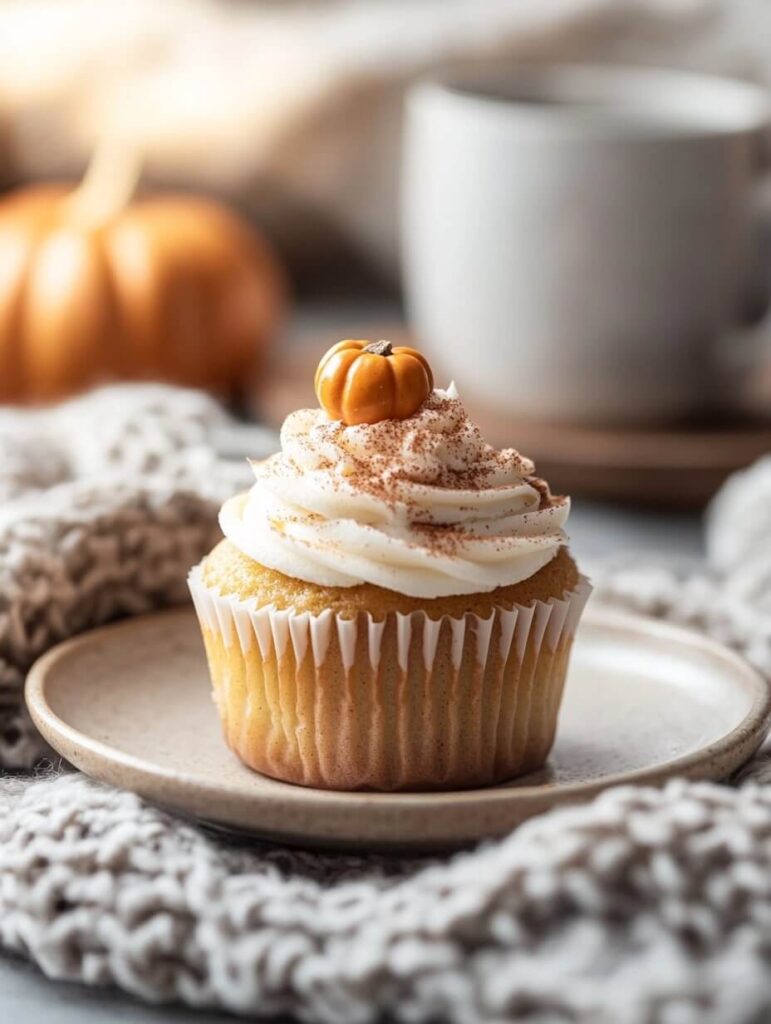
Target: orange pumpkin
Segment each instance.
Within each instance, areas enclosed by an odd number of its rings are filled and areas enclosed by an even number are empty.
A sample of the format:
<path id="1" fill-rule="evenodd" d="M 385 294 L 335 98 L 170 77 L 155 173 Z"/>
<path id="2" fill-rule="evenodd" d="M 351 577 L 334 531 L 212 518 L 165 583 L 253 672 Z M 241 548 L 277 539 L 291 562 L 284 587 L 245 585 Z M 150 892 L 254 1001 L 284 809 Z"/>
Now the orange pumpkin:
<path id="1" fill-rule="evenodd" d="M 276 260 L 263 239 L 218 203 L 190 196 L 162 195 L 129 202 L 132 189 L 115 189 L 115 166 L 111 184 L 97 183 L 88 178 L 76 193 L 60 185 L 23 188 L 0 202 L 0 401 L 49 401 L 108 379 L 159 379 L 227 394 L 245 385 L 263 348 L 278 325 L 284 306 L 284 279 Z"/>
<path id="2" fill-rule="evenodd" d="M 341 420 L 347 425 L 377 422 L 386 419 L 404 419 L 415 413 L 433 390 L 433 378 L 430 366 L 424 356 L 412 348 L 403 346 L 392 347 L 389 341 L 344 340 L 331 347 L 320 361 L 315 375 L 315 391 L 321 405 L 332 419 Z"/>

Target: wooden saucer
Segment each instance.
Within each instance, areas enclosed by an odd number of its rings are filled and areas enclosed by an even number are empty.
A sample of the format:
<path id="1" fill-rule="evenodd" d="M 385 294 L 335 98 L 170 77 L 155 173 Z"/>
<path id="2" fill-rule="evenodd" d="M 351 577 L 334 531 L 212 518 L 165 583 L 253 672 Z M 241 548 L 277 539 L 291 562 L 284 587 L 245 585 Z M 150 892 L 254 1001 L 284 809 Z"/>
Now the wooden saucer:
<path id="1" fill-rule="evenodd" d="M 678 429 L 596 429 L 571 427 L 564 424 L 538 424 L 501 420 L 471 406 L 469 410 L 489 440 L 499 445 L 508 444 L 521 450 L 535 460 L 539 474 L 548 479 L 554 492 L 606 500 L 615 500 L 673 509 L 691 510 L 703 507 L 716 492 L 728 476 L 771 451 L 771 428 L 761 424 L 741 426 L 727 424 L 711 427 L 684 426 Z"/>

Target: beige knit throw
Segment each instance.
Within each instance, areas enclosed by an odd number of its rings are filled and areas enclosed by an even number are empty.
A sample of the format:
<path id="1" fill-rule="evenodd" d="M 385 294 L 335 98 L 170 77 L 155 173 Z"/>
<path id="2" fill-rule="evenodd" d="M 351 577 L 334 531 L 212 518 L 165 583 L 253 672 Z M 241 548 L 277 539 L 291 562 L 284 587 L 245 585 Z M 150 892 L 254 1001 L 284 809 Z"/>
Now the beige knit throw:
<path id="1" fill-rule="evenodd" d="M 771 774 L 759 756 L 736 788 L 676 781 L 662 789 L 616 788 L 585 806 L 553 812 L 474 852 L 429 862 L 336 857 L 248 845 L 230 846 L 128 795 L 69 773 L 35 777 L 18 771 L 0 776 L 0 946 L 29 957 L 51 976 L 117 986 L 144 999 L 225 1008 L 253 1016 L 284 1014 L 314 1022 L 369 1022 L 383 1016 L 411 1022 L 606 1022 L 610 1024 L 751 1024 L 771 1014 Z M 185 600 L 185 570 L 213 543 L 216 505 L 250 475 L 240 460 L 222 458 L 222 451 L 257 454 L 272 441 L 254 428 L 236 426 L 209 400 L 197 394 L 157 387 L 111 388 L 47 413 L 0 413 L 0 765 L 28 770 L 44 750 L 20 707 L 23 678 L 32 660 L 57 640 L 110 619 Z M 730 482 L 713 509 L 708 532 L 713 568 L 684 578 L 665 567 L 618 567 L 594 571 L 600 596 L 701 628 L 730 643 L 771 676 L 771 461 Z"/>

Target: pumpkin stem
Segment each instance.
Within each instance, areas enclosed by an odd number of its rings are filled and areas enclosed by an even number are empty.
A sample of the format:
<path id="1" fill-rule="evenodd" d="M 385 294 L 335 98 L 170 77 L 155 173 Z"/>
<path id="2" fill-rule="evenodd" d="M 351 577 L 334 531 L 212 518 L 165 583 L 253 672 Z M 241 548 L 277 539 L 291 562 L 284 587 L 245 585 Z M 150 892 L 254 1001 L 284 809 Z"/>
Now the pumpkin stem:
<path id="1" fill-rule="evenodd" d="M 365 352 L 386 357 L 392 355 L 392 342 L 385 340 L 380 340 L 366 345 L 363 350 Z"/>
<path id="2" fill-rule="evenodd" d="M 102 139 L 93 153 L 81 183 L 69 197 L 70 214 L 76 219 L 87 225 L 97 226 L 108 221 L 128 205 L 136 190 L 141 175 L 142 161 L 138 149 L 109 136 Z"/>

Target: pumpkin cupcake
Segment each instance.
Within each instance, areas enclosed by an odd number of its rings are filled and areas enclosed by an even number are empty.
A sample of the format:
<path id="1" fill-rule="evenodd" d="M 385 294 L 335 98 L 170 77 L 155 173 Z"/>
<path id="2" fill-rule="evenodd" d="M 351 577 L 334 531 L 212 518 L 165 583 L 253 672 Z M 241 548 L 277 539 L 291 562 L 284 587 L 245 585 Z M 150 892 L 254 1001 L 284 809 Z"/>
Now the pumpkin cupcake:
<path id="1" fill-rule="evenodd" d="M 435 390 L 429 365 L 417 351 L 384 342 L 343 341 L 324 355 L 315 379 L 321 408 L 293 412 L 282 425 L 280 453 L 253 465 L 256 481 L 251 490 L 226 502 L 219 517 L 225 538 L 190 574 L 190 587 L 202 629 L 217 704 L 227 744 L 250 768 L 285 781 L 324 788 L 390 790 L 468 787 L 500 782 L 542 766 L 552 746 L 573 635 L 590 588 L 564 545 L 569 498 L 552 495 L 530 461 L 512 449 L 492 449 L 466 414 L 454 388 Z"/>

